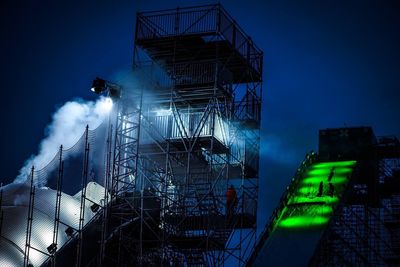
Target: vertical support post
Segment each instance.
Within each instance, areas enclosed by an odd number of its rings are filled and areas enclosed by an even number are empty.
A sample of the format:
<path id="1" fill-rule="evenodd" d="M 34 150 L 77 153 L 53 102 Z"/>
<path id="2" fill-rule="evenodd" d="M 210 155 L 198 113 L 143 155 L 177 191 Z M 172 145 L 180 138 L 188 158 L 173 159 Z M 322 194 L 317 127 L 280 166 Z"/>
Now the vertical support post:
<path id="1" fill-rule="evenodd" d="M 2 208 L 2 204 L 3 194 L 2 183 L 0 186 L 0 239 L 2 235 L 2 229 L 4 214 Z"/>
<path id="2" fill-rule="evenodd" d="M 107 144 L 106 167 L 105 173 L 104 190 L 104 201 L 102 209 L 103 214 L 102 215 L 102 234 L 101 238 L 100 251 L 99 266 L 102 266 L 106 263 L 104 262 L 105 258 L 106 240 L 108 232 L 108 222 L 110 209 L 109 196 L 110 191 L 111 173 L 112 146 L 112 140 L 113 126 L 109 123 L 109 128 L 107 140 Z"/>
<path id="3" fill-rule="evenodd" d="M 89 153 L 89 142 L 88 137 L 89 131 L 89 127 L 87 124 L 85 134 L 85 142 L 84 153 L 83 166 L 82 177 L 81 188 L 80 211 L 79 224 L 78 233 L 77 254 L 75 266 L 80 267 L 81 265 L 82 252 L 83 240 L 83 232 L 85 212 L 85 208 L 86 194 L 88 173 Z"/>
<path id="4" fill-rule="evenodd" d="M 53 239 L 52 243 L 56 248 L 57 250 L 58 240 L 58 234 L 60 219 L 59 220 L 60 216 L 61 196 L 62 196 L 61 192 L 62 188 L 63 172 L 63 167 L 64 163 L 62 159 L 63 146 L 61 144 L 59 151 L 59 166 L 57 182 L 56 187 L 56 196 L 55 215 L 53 231 Z M 51 255 L 51 266 L 54 267 L 56 266 L 56 255 L 55 253 Z"/>
<path id="5" fill-rule="evenodd" d="M 145 183 L 144 178 L 144 174 L 142 174 L 141 177 L 141 191 L 140 189 L 141 194 L 140 215 L 140 245 L 139 243 L 140 249 L 140 256 L 139 258 L 140 262 L 139 262 L 141 267 L 142 266 L 143 260 L 143 224 L 145 219 L 143 215 L 144 205 L 144 183 Z M 139 148 L 140 128 L 142 116 L 141 114 L 143 97 L 143 87 L 141 87 L 140 97 L 139 108 L 139 113 L 138 120 L 139 120 L 137 133 L 138 141 L 137 139 L 136 154 L 135 168 L 134 170 L 136 173 L 136 178 L 139 174 L 138 170 L 139 152 Z"/>
<path id="6" fill-rule="evenodd" d="M 31 245 L 30 246 L 31 238 L 32 227 L 33 217 L 34 202 L 35 194 L 35 187 L 33 182 L 34 176 L 34 168 L 32 165 L 30 176 L 30 195 L 28 209 L 27 225 L 26 232 L 25 248 L 24 255 L 24 267 L 28 267 L 29 265 L 29 256 Z"/>

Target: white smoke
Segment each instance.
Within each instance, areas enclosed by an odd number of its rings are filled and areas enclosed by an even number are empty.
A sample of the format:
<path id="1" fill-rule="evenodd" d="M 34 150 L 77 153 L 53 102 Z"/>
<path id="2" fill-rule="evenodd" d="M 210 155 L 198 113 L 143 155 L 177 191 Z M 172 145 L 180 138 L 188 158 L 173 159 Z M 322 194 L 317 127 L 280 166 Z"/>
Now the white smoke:
<path id="1" fill-rule="evenodd" d="M 30 157 L 21 169 L 19 175 L 14 182 L 21 183 L 26 181 L 31 168 L 33 165 L 37 171 L 47 165 L 54 157 L 57 153 L 61 145 L 66 149 L 70 148 L 77 142 L 84 132 L 87 125 L 92 129 L 98 127 L 108 116 L 112 108 L 112 102 L 110 98 L 105 97 L 101 97 L 95 102 L 71 101 L 66 103 L 53 114 L 52 121 L 46 128 L 46 136 L 41 142 L 39 146 L 39 153 Z"/>

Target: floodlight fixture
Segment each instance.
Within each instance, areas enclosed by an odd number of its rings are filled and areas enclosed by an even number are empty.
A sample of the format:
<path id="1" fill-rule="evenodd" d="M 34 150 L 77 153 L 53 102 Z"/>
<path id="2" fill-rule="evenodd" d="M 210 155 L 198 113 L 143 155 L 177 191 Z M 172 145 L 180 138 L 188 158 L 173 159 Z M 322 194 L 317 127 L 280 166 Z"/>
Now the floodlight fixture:
<path id="1" fill-rule="evenodd" d="M 120 98 L 121 92 L 121 86 L 118 85 L 105 80 L 98 77 L 96 77 L 96 78 L 92 83 L 91 91 L 97 94 L 105 94 L 110 97 L 113 98 Z"/>
<path id="2" fill-rule="evenodd" d="M 103 79 L 96 77 L 96 78 L 92 83 L 91 91 L 97 93 L 95 94 L 100 94 L 107 90 L 106 85 L 106 81 Z"/>
<path id="3" fill-rule="evenodd" d="M 90 206 L 92 212 L 94 212 L 94 213 L 98 211 L 100 207 L 97 203 L 94 203 L 94 204 Z"/>
<path id="4" fill-rule="evenodd" d="M 57 245 L 54 243 L 53 243 L 47 247 L 47 251 L 52 255 L 56 252 L 57 248 Z"/>

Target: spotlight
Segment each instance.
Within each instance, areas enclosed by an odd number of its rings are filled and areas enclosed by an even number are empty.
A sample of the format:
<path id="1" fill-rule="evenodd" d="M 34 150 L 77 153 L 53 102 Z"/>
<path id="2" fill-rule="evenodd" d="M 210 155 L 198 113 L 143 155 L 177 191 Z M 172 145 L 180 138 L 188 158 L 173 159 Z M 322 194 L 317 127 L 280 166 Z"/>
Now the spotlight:
<path id="1" fill-rule="evenodd" d="M 101 94 L 106 95 L 112 98 L 120 98 L 121 94 L 121 86 L 118 85 L 105 80 L 97 77 L 96 78 L 92 83 L 91 91 L 97 94 Z"/>
<path id="2" fill-rule="evenodd" d="M 94 213 L 98 211 L 100 207 L 98 204 L 94 203 L 94 204 L 90 206 L 92 207 L 90 207 L 92 211 L 93 213 L 94 211 Z"/>
<path id="3" fill-rule="evenodd" d="M 68 237 L 72 237 L 73 233 L 74 233 L 74 229 L 72 227 L 68 227 L 65 231 L 65 232 Z"/>
<path id="4" fill-rule="evenodd" d="M 52 255 L 56 252 L 57 248 L 57 245 L 54 243 L 53 243 L 47 247 L 47 251 Z"/>
<path id="5" fill-rule="evenodd" d="M 96 94 L 100 94 L 106 90 L 106 81 L 102 79 L 97 77 L 92 83 L 91 91 L 95 92 Z"/>

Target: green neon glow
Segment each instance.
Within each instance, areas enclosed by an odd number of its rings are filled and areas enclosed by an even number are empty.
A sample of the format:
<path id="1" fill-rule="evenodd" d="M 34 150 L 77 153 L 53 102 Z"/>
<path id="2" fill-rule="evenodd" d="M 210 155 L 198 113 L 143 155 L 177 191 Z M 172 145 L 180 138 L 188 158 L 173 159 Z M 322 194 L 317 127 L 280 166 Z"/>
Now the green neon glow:
<path id="1" fill-rule="evenodd" d="M 328 183 L 327 178 L 325 177 L 305 177 L 301 182 L 302 185 L 306 185 L 310 187 L 315 185 L 319 185 L 320 182 Z M 331 181 L 332 184 L 343 184 L 347 182 L 348 181 L 347 177 L 343 176 L 334 176 Z"/>
<path id="2" fill-rule="evenodd" d="M 339 200 L 340 199 L 336 196 L 331 197 L 329 196 L 316 197 L 314 196 L 312 197 L 295 195 L 288 203 L 290 204 L 309 203 L 323 202 L 326 204 L 333 204 L 338 202 Z"/>
<path id="3" fill-rule="evenodd" d="M 279 226 L 285 228 L 313 228 L 316 226 L 320 226 L 325 224 L 329 221 L 329 217 L 327 216 L 293 216 L 284 219 L 280 221 Z"/>
<path id="4" fill-rule="evenodd" d="M 328 176 L 331 170 L 330 168 L 317 168 L 309 171 L 308 174 L 310 176 Z M 347 174 L 352 172 L 352 168 L 346 167 L 336 167 L 334 171 L 334 175 L 339 174 Z"/>
<path id="5" fill-rule="evenodd" d="M 314 213 L 320 215 L 331 215 L 333 212 L 333 208 L 330 206 L 324 205 L 326 206 L 320 205 L 322 206 L 318 206 L 313 209 L 310 210 L 310 213 Z"/>
<path id="6" fill-rule="evenodd" d="M 335 206 L 339 201 L 339 199 L 348 181 L 349 176 L 352 172 L 357 161 L 341 161 L 339 162 L 327 162 L 314 164 L 299 183 L 299 185 L 288 202 L 289 206 L 284 208 L 278 220 L 278 227 L 297 229 L 303 229 L 319 227 L 326 224 L 329 220 L 333 212 Z M 328 177 L 333 166 L 335 168 L 334 175 L 330 181 L 334 187 L 334 193 L 333 197 L 328 195 L 329 187 Z M 319 187 L 321 180 L 324 186 L 322 196 L 318 197 Z"/>
<path id="7" fill-rule="evenodd" d="M 338 162 L 329 162 L 317 163 L 313 165 L 313 168 L 324 168 L 341 167 L 354 167 L 354 166 L 356 163 L 356 161 L 340 161 Z"/>
<path id="8" fill-rule="evenodd" d="M 304 195 L 315 192 L 316 191 L 311 189 L 313 188 L 307 187 L 303 187 L 305 186 L 301 187 L 298 189 L 298 192 L 302 194 L 303 195 Z"/>

